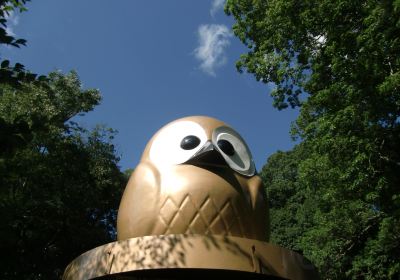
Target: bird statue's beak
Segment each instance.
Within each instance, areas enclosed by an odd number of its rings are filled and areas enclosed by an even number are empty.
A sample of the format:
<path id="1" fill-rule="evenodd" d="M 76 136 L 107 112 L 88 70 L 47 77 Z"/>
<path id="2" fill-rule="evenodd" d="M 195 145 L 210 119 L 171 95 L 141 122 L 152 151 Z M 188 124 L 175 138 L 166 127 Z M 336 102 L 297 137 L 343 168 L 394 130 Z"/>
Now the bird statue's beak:
<path id="1" fill-rule="evenodd" d="M 187 161 L 184 163 L 188 164 L 199 165 L 213 166 L 224 167 L 228 166 L 226 162 L 220 153 L 216 148 L 211 141 L 207 141 L 199 151 L 195 154 Z"/>

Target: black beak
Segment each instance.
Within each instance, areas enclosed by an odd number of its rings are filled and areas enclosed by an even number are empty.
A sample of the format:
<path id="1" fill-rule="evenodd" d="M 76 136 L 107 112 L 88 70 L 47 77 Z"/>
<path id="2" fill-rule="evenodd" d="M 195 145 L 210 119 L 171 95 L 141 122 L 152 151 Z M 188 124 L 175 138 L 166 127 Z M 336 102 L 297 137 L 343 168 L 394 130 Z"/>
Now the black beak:
<path id="1" fill-rule="evenodd" d="M 184 163 L 196 165 L 214 166 L 221 167 L 225 167 L 227 166 L 226 162 L 220 153 L 215 147 L 212 143 L 211 141 L 207 141 L 201 149 L 186 162 Z"/>

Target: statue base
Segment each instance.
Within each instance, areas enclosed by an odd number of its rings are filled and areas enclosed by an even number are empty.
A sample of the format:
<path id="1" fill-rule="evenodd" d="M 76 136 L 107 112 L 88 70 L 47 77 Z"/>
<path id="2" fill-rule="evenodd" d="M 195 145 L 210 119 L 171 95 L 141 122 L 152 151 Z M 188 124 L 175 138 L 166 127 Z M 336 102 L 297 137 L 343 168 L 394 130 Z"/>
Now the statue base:
<path id="1" fill-rule="evenodd" d="M 63 276 L 63 280 L 106 279 L 178 279 L 218 277 L 239 277 L 243 279 L 291 279 L 295 280 L 318 279 L 314 266 L 298 253 L 262 241 L 231 236 L 184 234 L 152 236 L 140 237 L 114 242 L 98 247 L 86 252 L 71 262 L 66 269 Z"/>

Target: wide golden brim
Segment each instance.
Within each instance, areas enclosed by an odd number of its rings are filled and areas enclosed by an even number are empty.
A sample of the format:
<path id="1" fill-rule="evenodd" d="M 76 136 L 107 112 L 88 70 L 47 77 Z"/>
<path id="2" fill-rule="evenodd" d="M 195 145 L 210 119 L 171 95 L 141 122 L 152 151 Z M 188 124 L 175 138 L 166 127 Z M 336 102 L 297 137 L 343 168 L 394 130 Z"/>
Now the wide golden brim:
<path id="1" fill-rule="evenodd" d="M 139 275 L 150 279 L 154 276 L 158 279 L 172 272 L 176 274 L 182 271 L 193 273 L 198 270 L 204 277 L 236 272 L 240 274 L 246 273 L 258 277 L 253 279 L 266 279 L 274 277 L 297 280 L 318 279 L 315 268 L 303 257 L 297 253 L 263 241 L 229 236 L 205 235 L 177 234 L 173 235 L 165 235 L 140 237 L 114 242 L 98 247 L 86 252 L 71 262 L 66 269 L 63 276 L 64 280 L 75 279 L 73 280 L 93 279 L 98 277 L 115 276 L 110 279 L 133 279 Z"/>

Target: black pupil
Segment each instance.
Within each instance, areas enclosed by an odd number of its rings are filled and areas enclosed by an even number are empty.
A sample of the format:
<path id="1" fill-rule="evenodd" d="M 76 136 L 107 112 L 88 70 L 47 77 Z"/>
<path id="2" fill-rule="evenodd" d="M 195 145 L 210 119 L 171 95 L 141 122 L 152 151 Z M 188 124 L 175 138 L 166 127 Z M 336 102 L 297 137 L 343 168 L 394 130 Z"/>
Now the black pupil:
<path id="1" fill-rule="evenodd" d="M 230 156 L 233 156 L 235 152 L 234 148 L 230 142 L 222 139 L 223 140 L 218 140 L 217 145 L 218 143 L 219 148 L 226 154 Z"/>
<path id="2" fill-rule="evenodd" d="M 182 149 L 186 150 L 190 150 L 195 148 L 196 147 L 200 144 L 200 140 L 197 136 L 191 135 L 190 135 L 183 138 L 180 145 Z"/>

